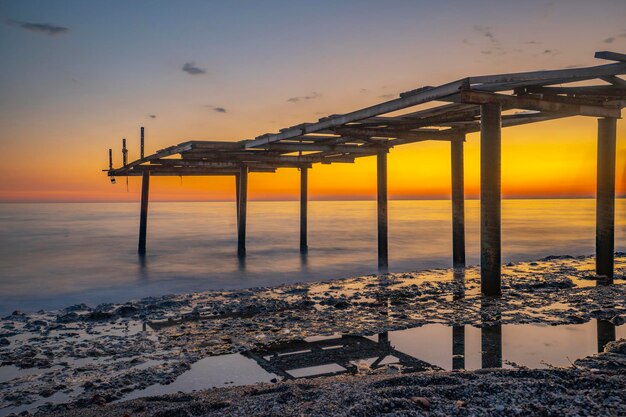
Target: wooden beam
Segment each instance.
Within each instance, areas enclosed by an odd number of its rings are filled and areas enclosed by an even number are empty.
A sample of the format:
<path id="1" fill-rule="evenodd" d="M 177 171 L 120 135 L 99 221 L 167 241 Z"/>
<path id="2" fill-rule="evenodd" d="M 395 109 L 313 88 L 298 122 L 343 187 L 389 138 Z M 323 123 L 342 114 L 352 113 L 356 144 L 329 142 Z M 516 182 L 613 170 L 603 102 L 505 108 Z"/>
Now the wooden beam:
<path id="1" fill-rule="evenodd" d="M 626 88 L 626 80 L 625 80 L 614 75 L 609 75 L 611 76 L 607 76 L 599 77 L 603 80 L 615 86 L 622 88 Z"/>
<path id="2" fill-rule="evenodd" d="M 489 103 L 481 105 L 480 174 L 480 212 L 481 234 L 481 294 L 488 296 L 501 296 L 501 290 L 501 107 L 499 103 Z"/>
<path id="3" fill-rule="evenodd" d="M 336 145 L 330 144 L 328 145 L 315 143 L 311 144 L 304 143 L 300 144 L 279 142 L 266 145 L 266 149 L 273 151 L 284 152 L 297 152 L 301 151 L 306 152 L 323 151 L 325 152 L 332 151 L 344 153 L 352 153 L 356 154 L 365 153 L 372 153 L 372 148 L 365 145 Z"/>
<path id="4" fill-rule="evenodd" d="M 613 277 L 614 263 L 615 184 L 616 144 L 616 118 L 605 118 L 598 121 L 597 179 L 596 224 L 596 273 L 607 278 L 612 281 Z"/>
<path id="5" fill-rule="evenodd" d="M 514 109 L 523 109 L 540 111 L 545 112 L 563 112 L 586 116 L 599 117 L 621 117 L 621 110 L 618 108 L 612 108 L 593 105 L 577 104 L 565 103 L 557 101 L 524 96 L 510 96 L 501 94 L 473 91 L 463 91 L 459 96 L 462 102 L 477 104 L 497 104 L 503 107 Z"/>
<path id="6" fill-rule="evenodd" d="M 552 95 L 562 94 L 578 96 L 598 96 L 606 98 L 609 97 L 626 97 L 626 87 L 619 87 L 611 85 L 600 85 L 596 86 L 563 87 L 550 87 L 542 86 L 536 87 L 532 86 L 525 88 L 525 91 L 529 93 L 536 93 Z"/>
<path id="7" fill-rule="evenodd" d="M 608 51 L 599 51 L 595 53 L 594 57 L 598 59 L 601 59 L 615 61 L 626 62 L 626 54 L 624 54 Z"/>
<path id="8" fill-rule="evenodd" d="M 607 75 L 626 74 L 626 64 L 622 63 L 616 63 L 598 66 L 567 69 L 538 71 L 479 76 L 469 78 L 470 85 L 481 84 L 490 84 L 513 83 L 523 82 L 531 84 L 533 82 L 546 82 L 563 83 L 575 81 L 586 78 L 597 78 Z"/>
<path id="9" fill-rule="evenodd" d="M 302 126 L 290 128 L 282 132 L 275 134 L 268 134 L 262 135 L 250 142 L 246 143 L 246 147 L 255 147 L 261 145 L 278 141 L 292 137 L 317 132 L 321 130 L 337 127 L 352 122 L 388 113 L 434 100 L 457 93 L 467 86 L 467 79 L 462 79 L 425 91 L 420 92 L 345 114 L 336 116 L 320 122 L 307 124 Z"/>
<path id="10" fill-rule="evenodd" d="M 347 134 L 353 136 L 357 136 L 385 138 L 392 138 L 403 139 L 412 141 L 439 140 L 447 141 L 453 138 L 445 132 L 435 131 L 426 132 L 403 130 L 384 128 L 362 128 L 342 127 L 336 129 L 338 132 Z"/>

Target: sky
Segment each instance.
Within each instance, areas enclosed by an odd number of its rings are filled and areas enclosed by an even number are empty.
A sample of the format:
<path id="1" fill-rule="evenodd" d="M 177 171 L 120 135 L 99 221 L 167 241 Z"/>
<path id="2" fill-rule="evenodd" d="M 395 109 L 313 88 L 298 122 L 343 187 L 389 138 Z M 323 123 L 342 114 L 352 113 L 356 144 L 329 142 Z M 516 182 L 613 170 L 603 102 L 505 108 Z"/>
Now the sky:
<path id="1" fill-rule="evenodd" d="M 343 113 L 393 98 L 401 92 L 474 75 L 604 64 L 592 56 L 599 49 L 626 53 L 626 0 L 499 1 L 347 1 L 176 1 L 0 0 L 0 143 L 5 158 L 0 167 L 0 202 L 138 201 L 140 178 L 120 179 L 113 186 L 102 170 L 108 166 L 108 148 L 113 148 L 116 167 L 121 161 L 121 138 L 128 138 L 129 160 L 138 158 L 140 125 L 146 128 L 146 153 L 189 140 L 242 140 L 331 114 Z M 556 197 L 591 197 L 595 192 L 597 120 L 579 117 L 502 130 L 502 191 L 505 198 Z M 425 142 L 394 148 L 389 155 L 389 193 L 391 198 L 450 198 L 450 156 L 448 143 Z M 309 173 L 310 199 L 375 199 L 375 157 L 367 157 L 354 164 L 315 165 Z M 152 201 L 191 201 L 232 200 L 235 194 L 233 177 L 156 178 L 151 181 Z M 254 173 L 249 178 L 249 198 L 259 200 L 297 199 L 300 175 L 293 169 L 280 169 L 276 174 Z M 465 163 L 467 198 L 479 196 L 479 136 L 474 134 L 467 136 Z M 626 194 L 626 124 L 618 121 L 617 192 Z"/>

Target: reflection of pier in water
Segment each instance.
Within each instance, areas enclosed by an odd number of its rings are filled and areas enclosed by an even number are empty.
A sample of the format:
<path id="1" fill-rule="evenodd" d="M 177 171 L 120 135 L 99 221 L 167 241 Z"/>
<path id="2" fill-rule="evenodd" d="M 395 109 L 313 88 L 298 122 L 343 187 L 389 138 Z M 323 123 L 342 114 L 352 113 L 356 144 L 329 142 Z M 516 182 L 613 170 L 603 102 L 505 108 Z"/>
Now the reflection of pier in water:
<path id="1" fill-rule="evenodd" d="M 428 370 L 442 370 L 438 366 L 398 350 L 391 342 L 387 333 L 382 333 L 375 339 L 370 337 L 346 335 L 316 341 L 297 341 L 262 349 L 256 349 L 243 354 L 256 361 L 264 370 L 287 379 L 291 379 L 326 376 L 330 376 L 356 371 L 359 362 L 364 362 L 373 370 L 389 365 L 400 365 L 401 372 L 416 372 Z M 503 358 L 503 335 L 500 317 L 484 323 L 480 330 L 480 367 L 484 369 L 489 368 L 501 368 L 506 361 Z M 466 368 L 465 349 L 466 343 L 465 339 L 466 335 L 465 326 L 452 326 L 452 347 L 451 370 L 461 370 Z M 598 352 L 602 352 L 606 344 L 616 339 L 615 325 L 605 320 L 596 320 Z"/>
<path id="2" fill-rule="evenodd" d="M 401 365 L 403 370 L 411 372 L 442 369 L 394 349 L 389 341 L 386 332 L 378 335 L 377 341 L 361 336 L 345 335 L 328 339 L 313 341 L 297 341 L 271 348 L 254 350 L 244 354 L 253 359 L 265 370 L 288 379 L 337 375 L 355 370 L 359 361 L 366 361 L 371 369 L 376 369 L 392 363 Z"/>

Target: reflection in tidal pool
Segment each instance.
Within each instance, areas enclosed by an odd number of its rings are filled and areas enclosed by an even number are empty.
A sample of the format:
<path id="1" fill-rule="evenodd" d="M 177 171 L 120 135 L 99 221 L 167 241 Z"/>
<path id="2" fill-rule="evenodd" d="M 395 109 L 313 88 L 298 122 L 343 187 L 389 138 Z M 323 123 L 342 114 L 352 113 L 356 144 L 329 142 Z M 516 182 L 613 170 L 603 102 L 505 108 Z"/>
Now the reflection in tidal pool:
<path id="1" fill-rule="evenodd" d="M 492 325 L 479 328 L 471 326 L 452 327 L 436 324 L 370 336 L 337 335 L 328 337 L 317 337 L 264 349 L 260 349 L 244 353 L 206 358 L 194 364 L 191 369 L 168 385 L 153 385 L 143 390 L 130 393 L 125 399 L 235 385 L 243 385 L 260 382 L 336 375 L 349 372 L 356 373 L 377 370 L 384 372 L 409 372 L 429 370 L 476 369 L 494 367 L 510 368 L 516 366 L 535 368 L 545 368 L 551 366 L 567 366 L 577 359 L 591 355 L 602 349 L 605 344 L 613 340 L 626 337 L 626 325 L 616 326 L 607 321 L 597 320 L 582 324 L 554 326 L 528 324 Z"/>

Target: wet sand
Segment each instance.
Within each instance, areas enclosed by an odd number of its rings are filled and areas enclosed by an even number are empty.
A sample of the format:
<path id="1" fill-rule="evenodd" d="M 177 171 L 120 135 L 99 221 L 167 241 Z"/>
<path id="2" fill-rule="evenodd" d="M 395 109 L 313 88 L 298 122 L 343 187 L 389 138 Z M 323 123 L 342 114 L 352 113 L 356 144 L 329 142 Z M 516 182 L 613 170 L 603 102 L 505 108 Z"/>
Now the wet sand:
<path id="1" fill-rule="evenodd" d="M 623 324 L 626 319 L 626 256 L 617 254 L 615 286 L 597 285 L 592 257 L 549 257 L 541 261 L 512 264 L 503 267 L 503 297 L 498 300 L 484 300 L 479 295 L 479 268 L 471 267 L 462 271 L 436 270 L 397 274 L 375 275 L 309 284 L 300 284 L 232 291 L 217 291 L 149 298 L 123 304 L 106 304 L 91 308 L 85 305 L 72 306 L 60 311 L 25 314 L 17 312 L 1 320 L 0 349 L 3 366 L 15 368 L 15 377 L 0 382 L 0 400 L 3 407 L 34 407 L 42 404 L 43 409 L 53 410 L 56 405 L 45 405 L 46 400 L 57 403 L 73 401 L 75 406 L 111 403 L 150 385 L 170 383 L 202 358 L 229 353 L 244 352 L 314 336 L 326 336 L 335 334 L 370 335 L 434 323 L 456 326 L 462 325 L 485 326 L 510 323 L 575 324 L 597 319 L 616 325 Z M 538 381 L 554 372 L 555 378 L 562 372 L 575 374 L 570 370 L 535 371 Z M 501 371 L 504 380 L 510 379 L 507 371 Z M 479 371 L 460 374 L 479 375 Z"/>

